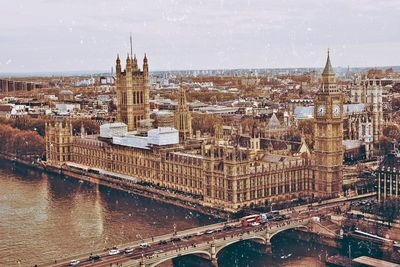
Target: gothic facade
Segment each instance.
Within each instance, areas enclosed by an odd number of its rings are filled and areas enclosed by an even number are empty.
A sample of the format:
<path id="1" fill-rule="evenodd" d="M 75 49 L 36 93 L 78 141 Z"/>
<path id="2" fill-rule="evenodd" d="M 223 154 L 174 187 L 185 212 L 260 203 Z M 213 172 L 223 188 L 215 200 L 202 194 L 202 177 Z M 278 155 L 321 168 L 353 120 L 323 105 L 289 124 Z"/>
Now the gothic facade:
<path id="1" fill-rule="evenodd" d="M 322 74 L 322 83 L 320 88 L 314 99 L 315 136 L 315 160 L 317 173 L 315 186 L 317 194 L 329 197 L 337 197 L 342 190 L 343 176 L 343 149 L 342 145 L 343 135 L 343 104 L 344 98 L 343 93 L 339 90 L 337 86 L 335 74 L 332 68 L 328 51 L 328 56 L 326 64 Z"/>
<path id="2" fill-rule="evenodd" d="M 180 193 L 189 195 L 200 200 L 203 204 L 222 209 L 234 211 L 247 206 L 259 206 L 294 199 L 310 197 L 315 188 L 315 173 L 312 160 L 304 158 L 272 155 L 260 150 L 256 146 L 252 149 L 224 144 L 218 144 L 212 140 L 194 145 L 189 148 L 179 144 L 174 146 L 162 147 L 153 147 L 146 149 L 116 145 L 107 140 L 102 140 L 94 136 L 72 136 L 72 127 L 70 123 L 47 124 L 48 160 L 50 164 L 63 166 L 64 169 L 74 169 L 78 167 L 87 171 L 99 173 L 103 176 L 108 174 L 108 179 L 115 179 L 116 183 L 122 182 L 126 184 L 139 181 L 144 182 Z"/>
<path id="3" fill-rule="evenodd" d="M 118 136 L 119 143 L 114 142 L 114 136 L 110 137 L 90 135 L 73 136 L 71 123 L 67 122 L 46 123 L 46 148 L 48 163 L 54 166 L 63 166 L 63 168 L 79 169 L 98 174 L 99 179 L 105 179 L 125 186 L 134 183 L 144 183 L 172 192 L 197 199 L 203 205 L 225 210 L 234 211 L 250 206 L 262 206 L 290 200 L 318 197 L 322 198 L 335 196 L 340 193 L 342 174 L 342 153 L 341 149 L 343 110 L 343 99 L 335 84 L 335 79 L 328 56 L 327 64 L 328 70 L 324 71 L 321 91 L 316 100 L 318 104 L 316 108 L 317 120 L 316 158 L 273 154 L 261 147 L 260 134 L 253 128 L 249 147 L 240 146 L 239 140 L 224 140 L 221 126 L 217 127 L 217 136 L 206 138 L 192 138 L 190 113 L 187 106 L 185 90 L 181 86 L 179 104 L 175 117 L 175 124 L 180 136 L 180 140 L 166 145 L 151 143 L 145 143 L 148 137 L 142 135 L 134 137 L 132 132 L 125 133 L 130 144 L 122 142 L 123 137 Z M 147 61 L 145 57 L 143 72 L 138 71 L 135 61 L 128 56 L 126 69 L 123 73 L 117 58 L 117 89 L 119 120 L 126 123 L 129 131 L 136 130 L 138 120 L 146 118 L 148 113 L 148 88 L 144 86 L 148 76 Z M 324 105 L 325 114 L 319 114 L 319 108 Z M 137 79 L 137 84 L 133 86 L 133 79 Z"/>
<path id="4" fill-rule="evenodd" d="M 390 114 L 384 112 L 382 99 L 383 89 L 381 80 L 377 79 L 372 79 L 357 77 L 350 88 L 350 98 L 351 104 L 346 105 L 345 129 L 344 134 L 345 139 L 362 141 L 365 145 L 367 157 L 373 156 L 373 147 L 374 143 L 378 143 L 383 131 L 383 129 L 391 120 Z"/>
<path id="5" fill-rule="evenodd" d="M 117 121 L 127 123 L 129 132 L 137 129 L 140 121 L 149 119 L 150 114 L 149 95 L 149 74 L 147 57 L 145 54 L 143 61 L 143 70 L 141 71 L 138 66 L 136 56 L 133 57 L 128 55 L 126 61 L 126 69 L 122 72 L 119 56 L 117 56 L 116 63 L 116 83 L 117 105 Z"/>
<path id="6" fill-rule="evenodd" d="M 182 142 L 192 137 L 192 129 L 191 116 L 188 105 L 187 106 L 186 91 L 184 87 L 183 87 L 182 83 L 181 83 L 179 91 L 179 95 L 178 104 L 177 108 L 175 112 L 174 123 L 175 127 L 179 132 L 179 137 Z"/>

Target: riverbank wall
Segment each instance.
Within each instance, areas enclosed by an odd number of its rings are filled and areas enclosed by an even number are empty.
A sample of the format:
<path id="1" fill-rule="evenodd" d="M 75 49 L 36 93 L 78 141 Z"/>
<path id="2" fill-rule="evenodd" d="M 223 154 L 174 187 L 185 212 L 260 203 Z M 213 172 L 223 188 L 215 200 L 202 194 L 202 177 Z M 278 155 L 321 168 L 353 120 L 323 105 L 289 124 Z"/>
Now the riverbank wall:
<path id="1" fill-rule="evenodd" d="M 228 218 L 231 213 L 227 211 L 220 210 L 203 205 L 202 201 L 191 197 L 172 193 L 167 190 L 162 190 L 149 186 L 141 185 L 137 183 L 128 183 L 103 177 L 99 174 L 85 173 L 70 169 L 66 166 L 53 165 L 46 163 L 34 161 L 18 159 L 15 157 L 2 153 L 0 156 L 0 160 L 4 160 L 14 164 L 18 167 L 21 167 L 48 173 L 59 176 L 63 176 L 88 182 L 94 184 L 123 191 L 132 194 L 137 195 L 184 208 L 199 212 L 206 215 L 210 215 L 217 218 L 224 219 Z"/>

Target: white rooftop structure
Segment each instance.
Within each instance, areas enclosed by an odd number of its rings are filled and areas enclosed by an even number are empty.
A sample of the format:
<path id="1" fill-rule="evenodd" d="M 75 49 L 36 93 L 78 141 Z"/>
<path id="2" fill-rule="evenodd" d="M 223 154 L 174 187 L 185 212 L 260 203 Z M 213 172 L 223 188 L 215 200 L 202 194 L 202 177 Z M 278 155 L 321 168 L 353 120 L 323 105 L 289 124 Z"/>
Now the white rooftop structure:
<path id="1" fill-rule="evenodd" d="M 121 122 L 116 122 L 118 123 L 107 123 L 100 126 L 100 137 L 105 138 L 111 138 L 114 136 L 125 136 L 127 133 L 127 126 L 126 124 Z"/>
<path id="2" fill-rule="evenodd" d="M 175 128 L 169 127 L 160 127 L 158 128 L 147 131 L 147 136 L 140 136 L 133 133 L 127 133 L 123 136 L 113 136 L 112 139 L 113 144 L 144 149 L 148 149 L 154 145 L 160 146 L 169 145 L 179 144 L 179 132 Z"/>
<path id="3" fill-rule="evenodd" d="M 350 104 L 344 105 L 344 110 L 346 114 L 361 113 L 365 111 L 365 104 L 361 104 L 363 103 L 359 104 Z"/>
<path id="4" fill-rule="evenodd" d="M 314 113 L 314 107 L 312 106 L 303 107 L 305 106 L 296 106 L 294 110 L 293 114 L 296 119 L 310 119 L 314 117 L 313 111 Z"/>
<path id="5" fill-rule="evenodd" d="M 224 106 L 212 105 L 213 106 L 202 107 L 198 109 L 200 112 L 214 114 L 231 114 L 237 112 L 239 108 L 235 107 L 228 107 Z"/>
<path id="6" fill-rule="evenodd" d="M 359 140 L 343 140 L 342 143 L 346 150 L 358 148 L 363 144 L 363 142 Z"/>
<path id="7" fill-rule="evenodd" d="M 156 129 L 152 129 L 148 131 L 148 140 L 149 144 L 158 145 L 158 146 L 174 144 L 178 144 L 179 142 L 179 133 L 177 129 L 170 127 L 160 127 Z"/>

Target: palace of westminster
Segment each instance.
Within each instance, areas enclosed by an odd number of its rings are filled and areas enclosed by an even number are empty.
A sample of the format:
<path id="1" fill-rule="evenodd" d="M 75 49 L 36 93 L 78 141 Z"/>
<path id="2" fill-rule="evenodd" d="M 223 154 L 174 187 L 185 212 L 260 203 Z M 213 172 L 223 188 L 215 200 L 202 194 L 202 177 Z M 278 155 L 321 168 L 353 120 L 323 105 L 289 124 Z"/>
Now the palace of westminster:
<path id="1" fill-rule="evenodd" d="M 215 136 L 205 137 L 198 133 L 193 134 L 191 117 L 186 98 L 186 89 L 180 85 L 178 105 L 174 115 L 174 127 L 163 127 L 153 128 L 150 118 L 148 61 L 145 54 L 142 70 L 138 67 L 137 58 L 128 55 L 125 70 L 122 70 L 119 56 L 116 61 L 117 122 L 100 125 L 100 135 L 88 135 L 82 130 L 80 136 L 73 136 L 71 123 L 67 121 L 46 123 L 46 154 L 48 163 L 55 166 L 77 167 L 94 170 L 101 174 L 111 174 L 108 179 L 117 179 L 127 184 L 143 182 L 200 199 L 203 205 L 226 210 L 235 211 L 247 206 L 258 206 L 301 198 L 330 198 L 339 196 L 342 190 L 343 176 L 343 140 L 345 134 L 349 139 L 362 140 L 369 146 L 379 138 L 385 121 L 382 114 L 382 86 L 376 80 L 362 80 L 355 84 L 351 94 L 354 104 L 344 105 L 344 95 L 338 88 L 335 74 L 332 68 L 328 51 L 326 64 L 322 74 L 322 82 L 318 91 L 315 95 L 313 113 L 315 129 L 315 143 L 313 153 L 299 153 L 295 155 L 280 155 L 264 148 L 261 143 L 260 129 L 254 129 L 247 137 L 247 142 L 243 144 L 231 136 L 222 133 L 222 125 L 216 125 Z"/>

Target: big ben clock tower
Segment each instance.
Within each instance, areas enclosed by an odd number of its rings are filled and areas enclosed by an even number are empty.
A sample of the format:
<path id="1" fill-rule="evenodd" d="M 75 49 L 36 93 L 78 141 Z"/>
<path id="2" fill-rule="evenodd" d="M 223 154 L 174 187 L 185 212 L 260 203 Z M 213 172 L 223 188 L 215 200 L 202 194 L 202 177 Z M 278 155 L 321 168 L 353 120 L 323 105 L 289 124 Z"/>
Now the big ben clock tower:
<path id="1" fill-rule="evenodd" d="M 342 145 L 343 135 L 343 106 L 344 98 L 342 93 L 337 87 L 335 74 L 331 65 L 329 51 L 328 52 L 326 64 L 322 74 L 322 83 L 320 88 L 314 99 L 315 137 L 315 159 L 316 165 L 315 192 L 317 197 L 337 197 L 342 190 L 343 174 L 343 149 Z"/>

